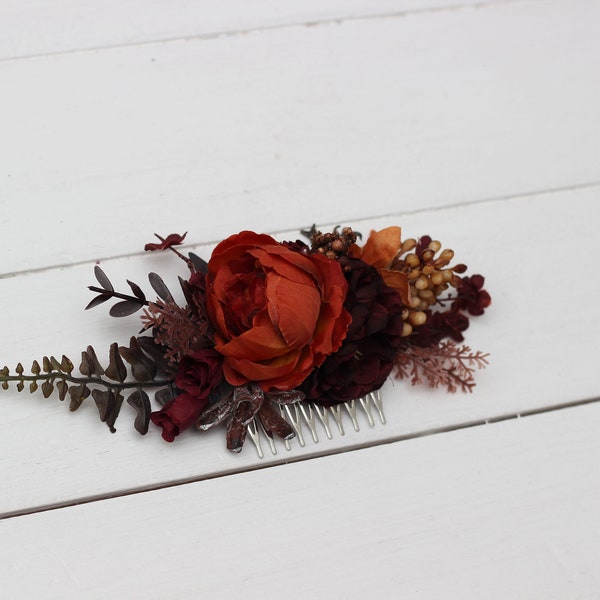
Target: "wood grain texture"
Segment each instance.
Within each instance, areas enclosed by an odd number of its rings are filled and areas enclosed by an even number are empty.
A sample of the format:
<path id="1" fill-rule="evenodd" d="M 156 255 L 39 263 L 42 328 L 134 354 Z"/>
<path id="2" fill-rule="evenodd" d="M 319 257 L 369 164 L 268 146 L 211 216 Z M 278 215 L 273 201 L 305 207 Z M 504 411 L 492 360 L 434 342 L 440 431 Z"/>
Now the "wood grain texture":
<path id="1" fill-rule="evenodd" d="M 11 484 L 0 497 L 1 514 L 210 476 L 363 445 L 379 444 L 387 440 L 591 398 L 600 397 L 597 362 L 600 333 L 600 307 L 593 301 L 584 303 L 585 319 L 564 311 L 573 293 L 586 280 L 589 299 L 600 295 L 600 282 L 588 276 L 589 259 L 596 250 L 599 186 L 567 192 L 544 194 L 351 223 L 364 232 L 396 223 L 402 224 L 405 237 L 429 233 L 457 252 L 457 259 L 466 261 L 474 272 L 485 273 L 494 305 L 482 320 L 474 319 L 466 339 L 472 347 L 491 352 L 491 367 L 479 374 L 474 395 L 453 395 L 391 382 L 383 389 L 388 425 L 369 428 L 363 417 L 359 434 L 346 425 L 346 436 L 297 447 L 259 461 L 251 445 L 238 456 L 228 454 L 220 431 L 202 437 L 190 432 L 173 444 L 164 444 L 155 428 L 143 439 L 133 430 L 131 409 L 125 405 L 114 436 L 98 420 L 92 401 L 73 414 L 55 398 L 47 399 L 13 391 L 0 394 L 1 416 L 4 434 L 0 440 L 0 476 Z M 103 308 L 82 312 L 90 296 L 84 286 L 93 281 L 92 263 L 0 280 L 4 309 L 3 339 L 16 341 L 2 344 L 2 362 L 11 365 L 47 354 L 66 354 L 77 360 L 81 351 L 91 342 L 103 358 L 111 341 L 126 342 L 140 327 L 136 316 L 123 320 L 111 319 Z M 107 261 L 101 264 L 116 285 L 127 277 L 142 284 L 147 271 L 164 272 L 167 283 L 175 290 L 177 274 L 185 274 L 184 264 L 172 256 L 155 254 Z M 37 295 L 48 298 L 38 310 Z M 202 247 L 196 250 L 206 258 L 210 249 Z"/>
<path id="2" fill-rule="evenodd" d="M 115 46 L 149 43 L 167 39 L 222 35 L 235 32 L 244 33 L 250 30 L 287 26 L 296 24 L 313 25 L 325 21 L 362 18 L 385 14 L 404 14 L 408 12 L 445 9 L 464 6 L 481 6 L 502 0 L 480 0 L 473 2 L 462 0 L 343 0 L 305 0 L 301 3 L 270 0 L 204 0 L 200 2 L 180 0 L 175 4 L 154 0 L 150 2 L 142 0 L 105 0 L 101 6 L 91 0 L 48 0 L 42 3 L 29 0 L 4 0 L 0 7 L 0 26 L 3 34 L 0 38 L 0 60 Z"/>
<path id="3" fill-rule="evenodd" d="M 600 145 L 600 79 L 589 75 L 600 71 L 599 4 L 595 2 L 558 1 L 491 4 L 488 8 L 419 13 L 408 18 L 375 18 L 314 27 L 297 27 L 215 39 L 193 39 L 0 63 L 2 94 L 0 117 L 0 240 L 0 275 L 127 254 L 147 241 L 148 232 L 191 229 L 191 242 L 215 241 L 241 228 L 281 231 L 316 222 L 339 222 L 600 181 L 597 158 Z"/>
<path id="4" fill-rule="evenodd" d="M 231 477 L 3 521 L 0 554 L 0 581 L 7 596 L 22 598 L 63 598 L 104 598 L 111 596 L 134 598 L 230 598 L 240 593 L 249 598 L 332 598 L 357 599 L 381 597 L 527 599 L 595 598 L 600 584 L 596 561 L 600 549 L 599 472 L 600 442 L 597 433 L 600 403 L 587 406 L 343 454 Z"/>

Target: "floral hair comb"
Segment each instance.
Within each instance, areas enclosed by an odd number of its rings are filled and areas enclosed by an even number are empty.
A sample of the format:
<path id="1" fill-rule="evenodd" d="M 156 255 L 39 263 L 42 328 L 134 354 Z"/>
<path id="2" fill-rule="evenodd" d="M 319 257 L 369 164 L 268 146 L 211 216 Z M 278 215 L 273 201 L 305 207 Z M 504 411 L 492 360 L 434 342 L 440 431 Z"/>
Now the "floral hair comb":
<path id="1" fill-rule="evenodd" d="M 207 263 L 193 252 L 185 256 L 175 248 L 183 243 L 185 235 L 171 234 L 145 246 L 146 251 L 171 250 L 187 264 L 189 277 L 179 278 L 185 302 L 177 302 L 159 275 L 150 272 L 149 281 L 158 298 L 149 302 L 139 285 L 127 280 L 131 293 L 117 292 L 100 266 L 94 267 L 99 286 L 89 286 L 96 295 L 86 308 L 92 308 L 110 300 L 118 300 L 110 309 L 111 316 L 124 317 L 142 309 L 142 332 L 130 338 L 129 346 L 110 345 L 108 366 L 104 369 L 92 345 L 82 352 L 78 372 L 68 357 L 34 360 L 28 375 L 20 362 L 12 372 L 6 367 L 0 370 L 0 381 L 4 390 L 14 381 L 17 391 L 41 389 L 45 398 L 56 392 L 60 400 L 70 397 L 70 410 L 75 411 L 91 394 L 101 418 L 113 432 L 124 398 L 136 411 L 134 427 L 145 435 L 151 422 L 162 429 L 162 437 L 169 442 L 192 425 L 202 431 L 224 424 L 228 449 L 239 453 L 249 433 L 262 457 L 259 431 L 265 434 L 275 454 L 274 437 L 287 441 L 297 435 L 303 445 L 302 420 L 307 424 L 316 442 L 315 414 L 331 438 L 328 415 L 332 414 L 342 435 L 341 408 L 348 412 L 357 431 L 356 406 L 363 408 L 371 424 L 373 406 L 385 423 L 379 390 L 390 374 L 413 383 L 446 388 L 449 392 L 473 390 L 475 370 L 487 365 L 487 355 L 460 344 L 470 316 L 481 315 L 491 302 L 481 275 L 465 276 L 465 264 L 450 265 L 455 254 L 427 236 L 402 240 L 399 226 L 372 232 L 362 247 L 356 241 L 362 236 L 347 227 L 323 234 L 314 227 L 302 233 L 311 241 L 278 242 L 271 236 L 244 230 L 218 243 Z M 161 409 L 152 412 L 149 391 Z"/>

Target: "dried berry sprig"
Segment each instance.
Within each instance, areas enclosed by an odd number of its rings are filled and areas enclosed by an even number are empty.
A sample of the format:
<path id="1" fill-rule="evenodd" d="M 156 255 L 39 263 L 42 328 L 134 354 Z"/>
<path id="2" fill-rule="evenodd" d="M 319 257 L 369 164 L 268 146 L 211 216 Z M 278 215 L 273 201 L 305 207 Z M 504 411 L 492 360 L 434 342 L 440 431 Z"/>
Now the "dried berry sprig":
<path id="1" fill-rule="evenodd" d="M 301 230 L 301 234 L 310 239 L 311 243 L 311 252 L 322 254 L 328 258 L 339 261 L 344 270 L 348 270 L 348 254 L 350 249 L 356 242 L 358 238 L 362 238 L 361 233 L 353 231 L 352 227 L 344 227 L 339 231 L 341 226 L 336 226 L 331 233 L 324 233 L 317 229 L 315 223 L 309 230 Z"/>

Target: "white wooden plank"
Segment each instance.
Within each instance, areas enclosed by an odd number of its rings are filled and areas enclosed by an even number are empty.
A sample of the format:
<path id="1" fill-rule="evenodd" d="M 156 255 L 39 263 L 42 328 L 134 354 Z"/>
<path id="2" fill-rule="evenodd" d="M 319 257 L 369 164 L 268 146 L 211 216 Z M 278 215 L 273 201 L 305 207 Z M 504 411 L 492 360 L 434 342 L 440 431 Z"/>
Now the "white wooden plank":
<path id="1" fill-rule="evenodd" d="M 483 10 L 442 11 L 403 18 L 368 19 L 312 28 L 302 27 L 208 40 L 192 40 L 1 63 L 0 175 L 0 274 L 128 254 L 146 241 L 148 232 L 190 229 L 193 242 L 216 240 L 244 227 L 276 232 L 315 222 L 336 222 L 599 181 L 598 156 L 600 138 L 600 40 L 596 25 L 600 17 L 600 3 L 569 0 L 495 5 Z"/>
<path id="2" fill-rule="evenodd" d="M 475 394 L 454 396 L 391 382 L 383 388 L 388 424 L 369 428 L 361 416 L 360 432 L 355 433 L 346 421 L 346 436 L 327 440 L 321 431 L 320 442 L 286 452 L 281 447 L 278 454 L 259 461 L 250 444 L 238 457 L 227 453 L 221 431 L 203 437 L 190 432 L 170 445 L 163 442 L 155 428 L 143 439 L 133 430 L 130 408 L 124 407 L 116 435 L 111 436 L 98 420 L 91 401 L 73 415 L 56 400 L 11 391 L 0 394 L 2 437 L 0 441 L 0 479 L 11 482 L 0 497 L 0 514 L 176 481 L 206 477 L 321 453 L 329 453 L 361 445 L 375 444 L 409 435 L 600 396 L 597 362 L 600 333 L 600 307 L 594 300 L 600 293 L 599 279 L 588 276 L 591 257 L 595 255 L 600 187 L 493 202 L 353 223 L 359 231 L 399 222 L 407 236 L 429 233 L 457 252 L 457 260 L 465 260 L 474 272 L 484 273 L 494 301 L 489 313 L 481 320 L 474 319 L 466 341 L 473 347 L 491 352 L 491 366 L 479 375 Z M 136 316 L 123 320 L 111 319 L 102 308 L 87 313 L 81 310 L 90 298 L 85 286 L 92 281 L 92 264 L 0 280 L 3 309 L 2 362 L 11 365 L 47 354 L 66 354 L 74 358 L 91 342 L 101 356 L 114 339 L 123 344 L 140 326 Z M 152 270 L 162 273 L 174 289 L 178 273 L 184 274 L 184 267 L 175 257 L 151 255 L 103 262 L 103 266 L 115 283 L 128 277 L 143 284 L 145 274 Z M 585 301 L 572 310 L 575 291 L 580 289 L 585 282 Z M 208 258 L 208 249 L 198 248 L 199 253 Z"/>
<path id="3" fill-rule="evenodd" d="M 104 598 L 114 596 L 132 598 L 244 597 L 255 598 L 380 598 L 384 597 L 526 599 L 596 598 L 600 582 L 596 559 L 600 550 L 600 476 L 599 403 L 587 406 L 439 435 L 163 490 L 17 518 L 1 522 L 0 581 L 6 596 L 22 598 Z"/>
<path id="4" fill-rule="evenodd" d="M 219 35 L 225 32 L 243 32 L 258 28 L 269 28 L 294 24 L 315 24 L 324 21 L 361 18 L 384 14 L 404 14 L 408 12 L 456 7 L 473 4 L 462 0 L 346 0 L 304 0 L 300 2 L 278 2 L 274 0 L 205 0 L 201 2 L 178 0 L 177 5 L 163 0 L 105 0 L 101 6 L 91 0 L 47 0 L 42 3 L 29 0 L 4 0 L 0 6 L 0 59 L 27 57 L 32 55 L 64 52 L 110 46 L 146 43 L 154 41 L 184 37 Z M 481 6 L 498 0 L 479 0 L 474 4 Z"/>

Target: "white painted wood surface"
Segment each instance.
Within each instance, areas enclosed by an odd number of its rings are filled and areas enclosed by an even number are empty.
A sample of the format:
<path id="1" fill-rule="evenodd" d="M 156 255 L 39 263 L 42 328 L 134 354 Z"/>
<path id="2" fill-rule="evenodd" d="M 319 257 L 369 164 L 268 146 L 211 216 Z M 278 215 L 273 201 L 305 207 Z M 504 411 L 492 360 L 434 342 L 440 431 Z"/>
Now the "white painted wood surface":
<path id="1" fill-rule="evenodd" d="M 180 3 L 150 3 L 11 2 L 0 5 L 0 362 L 9 364 L 64 352 L 74 358 L 91 342 L 98 351 L 137 332 L 138 319 L 112 320 L 102 308 L 83 313 L 96 260 L 116 282 L 128 277 L 141 283 L 149 270 L 159 271 L 174 288 L 182 266 L 170 256 L 144 255 L 140 250 L 154 232 L 189 231 L 190 247 L 207 257 L 213 242 L 243 227 L 289 236 L 302 225 L 348 223 L 362 230 L 400 223 L 407 235 L 433 234 L 477 272 L 485 273 L 494 301 L 488 315 L 472 324 L 467 340 L 474 347 L 492 352 L 492 365 L 479 375 L 475 394 L 452 396 L 390 382 L 383 391 L 388 424 L 353 432 L 346 421 L 346 434 L 258 459 L 252 446 L 236 457 L 226 453 L 221 435 L 187 435 L 168 446 L 154 430 L 143 439 L 134 432 L 125 406 L 114 436 L 96 418 L 92 402 L 73 415 L 55 399 L 1 391 L 0 492 L 0 583 L 11 597 L 105 597 L 226 596 L 236 588 L 257 599 L 286 591 L 318 597 L 404 596 L 408 597 L 597 598 L 598 580 L 591 561 L 599 552 L 598 404 L 561 408 L 600 397 L 598 278 L 593 276 L 600 215 L 600 79 L 599 3 L 593 1 L 481 2 L 431 1 L 271 2 Z M 553 409 L 551 413 L 498 422 L 511 416 Z M 343 492 L 351 501 L 338 507 L 335 494 Z M 256 580 L 273 582 L 266 591 Z"/>
<path id="2" fill-rule="evenodd" d="M 321 27 L 284 28 L 230 37 L 166 42 L 0 63 L 1 96 L 0 205 L 3 232 L 20 229 L 19 244 L 7 245 L 0 259 L 0 274 L 130 254 L 133 248 L 141 248 L 158 220 L 166 230 L 191 229 L 191 242 L 217 241 L 243 226 L 273 232 L 318 222 L 329 223 L 599 182 L 600 78 L 590 75 L 600 72 L 599 2 L 564 1 L 491 4 L 486 7 L 325 24 Z"/>
<path id="3" fill-rule="evenodd" d="M 29 0 L 3 0 L 0 9 L 3 36 L 0 40 L 0 59 L 11 59 L 118 46 L 158 42 L 175 39 L 243 34 L 258 30 L 289 26 L 312 26 L 330 22 L 338 23 L 350 19 L 362 19 L 383 16 L 403 16 L 416 12 L 461 9 L 465 6 L 464 0 L 346 0 L 342 3 L 335 0 L 305 0 L 301 2 L 279 2 L 275 0 L 204 0 L 200 2 L 180 0 L 175 4 L 160 1 L 128 0 L 106 0 L 100 5 L 92 0 L 47 0 L 42 3 Z M 477 7 L 502 0 L 478 0 Z"/>
<path id="4" fill-rule="evenodd" d="M 230 598 L 240 594 L 248 598 L 380 598 L 384 597 L 526 599 L 597 598 L 600 581 L 596 560 L 600 549 L 600 518 L 598 506 L 600 443 L 597 433 L 600 405 L 596 404 L 438 435 L 153 492 L 10 519 L 1 523 L 0 570 L 16 598 L 37 598 L 41 588 L 47 598 L 190 598 L 195 597 Z"/>

